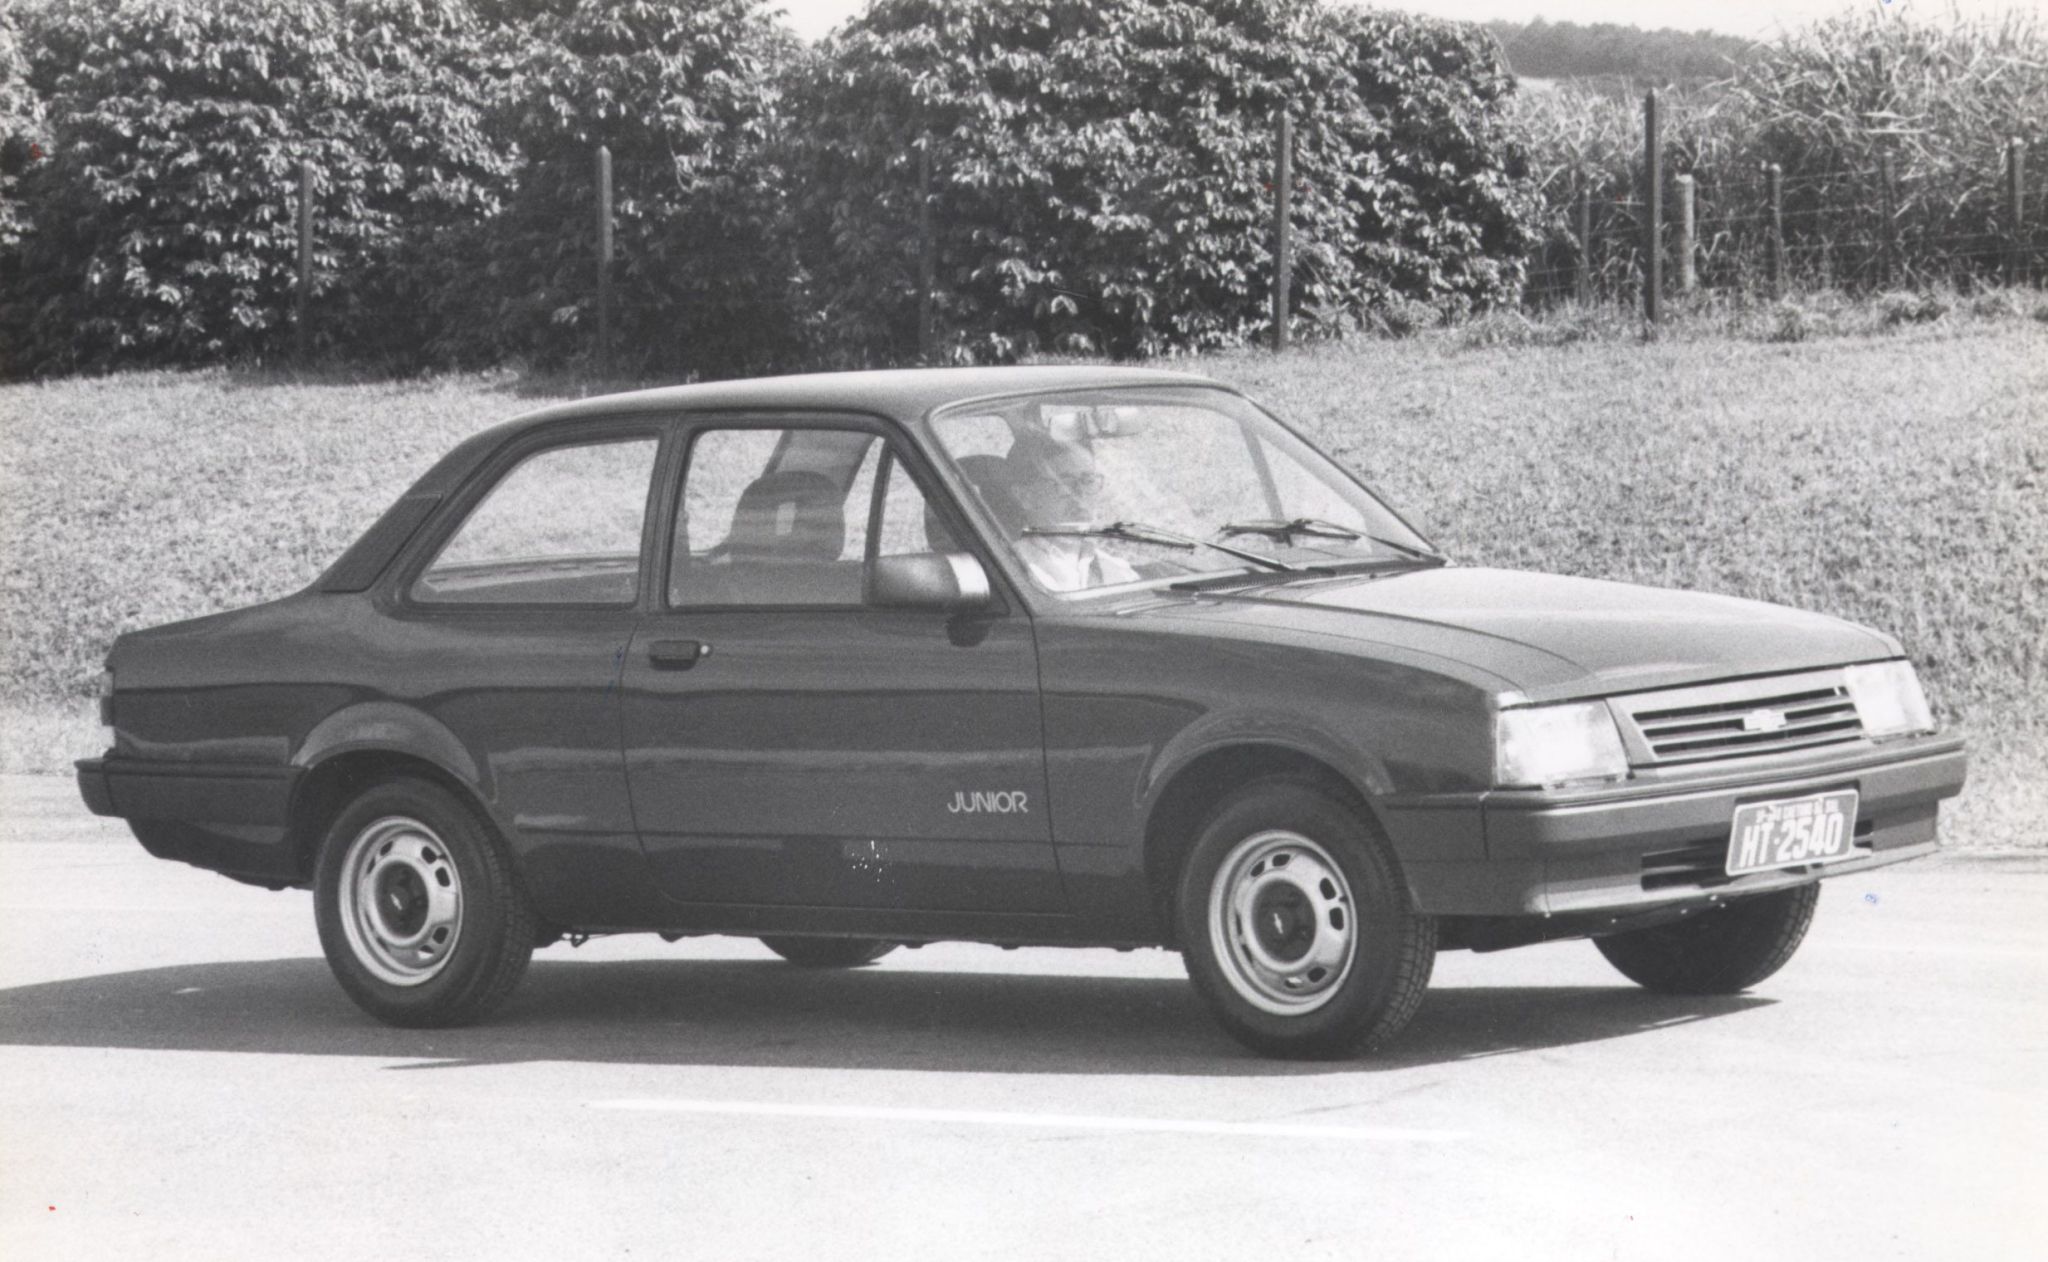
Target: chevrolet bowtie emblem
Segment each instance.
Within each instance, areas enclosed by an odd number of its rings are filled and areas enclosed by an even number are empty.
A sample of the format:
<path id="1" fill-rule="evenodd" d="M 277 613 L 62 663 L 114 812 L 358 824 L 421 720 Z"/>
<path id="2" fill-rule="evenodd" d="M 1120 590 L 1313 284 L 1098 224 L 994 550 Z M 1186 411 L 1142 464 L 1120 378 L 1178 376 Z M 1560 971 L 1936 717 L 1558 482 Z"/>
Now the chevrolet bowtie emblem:
<path id="1" fill-rule="evenodd" d="M 1775 732 L 1787 726 L 1787 719 L 1782 712 L 1772 709 L 1762 709 L 1743 715 L 1742 726 L 1745 732 Z"/>

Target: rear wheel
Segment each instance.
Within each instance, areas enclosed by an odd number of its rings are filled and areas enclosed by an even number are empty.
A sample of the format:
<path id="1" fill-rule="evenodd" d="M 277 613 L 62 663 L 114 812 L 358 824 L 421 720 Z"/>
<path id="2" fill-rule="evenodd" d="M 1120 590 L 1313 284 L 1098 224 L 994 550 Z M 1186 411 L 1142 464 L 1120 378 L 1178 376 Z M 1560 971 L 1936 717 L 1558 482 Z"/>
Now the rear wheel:
<path id="1" fill-rule="evenodd" d="M 772 936 L 759 939 L 763 944 L 787 961 L 804 967 L 825 968 L 846 968 L 862 966 L 873 962 L 896 948 L 896 943 L 872 939 L 787 936 Z"/>
<path id="2" fill-rule="evenodd" d="M 1796 951 L 1808 930 L 1819 895 L 1818 881 L 1791 889 L 1739 899 L 1680 922 L 1598 938 L 1594 943 L 1606 959 L 1626 977 L 1651 990 L 1674 994 L 1731 994 L 1750 988 L 1780 970 Z"/>
<path id="3" fill-rule="evenodd" d="M 1405 1026 L 1421 1003 L 1435 960 L 1435 921 L 1409 910 L 1404 889 L 1381 840 L 1354 809 L 1311 783 L 1275 779 L 1248 786 L 1223 801 L 1200 832 L 1183 869 L 1175 905 L 1184 959 L 1191 979 L 1225 1029 L 1243 1044 L 1270 1056 L 1335 1059 L 1383 1045 Z"/>
<path id="4" fill-rule="evenodd" d="M 453 1026 L 477 1020 L 503 1001 L 525 973 L 537 936 L 536 925 L 497 838 L 466 804 L 435 784 L 408 778 L 391 780 L 362 793 L 335 818 L 323 840 L 315 880 L 316 922 L 324 952 L 340 985 L 360 1007 L 384 1022 L 407 1027 Z"/>

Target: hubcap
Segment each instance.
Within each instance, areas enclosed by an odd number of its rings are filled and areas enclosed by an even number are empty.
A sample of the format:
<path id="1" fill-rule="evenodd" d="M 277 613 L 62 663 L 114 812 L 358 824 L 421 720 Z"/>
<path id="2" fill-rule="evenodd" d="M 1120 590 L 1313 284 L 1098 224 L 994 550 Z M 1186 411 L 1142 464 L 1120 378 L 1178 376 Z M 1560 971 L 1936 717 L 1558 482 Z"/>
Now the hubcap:
<path id="1" fill-rule="evenodd" d="M 1234 847 L 1220 868 L 1210 891 L 1210 932 L 1225 979 L 1243 999 L 1265 1012 L 1294 1016 L 1315 1011 L 1328 1002 L 1351 969 L 1356 950 L 1356 928 L 1351 891 L 1342 870 L 1328 852 L 1316 842 L 1293 832 L 1271 831 L 1251 836 Z"/>
<path id="2" fill-rule="evenodd" d="M 391 816 L 372 823 L 355 838 L 345 856 L 340 886 L 342 927 L 356 959 L 379 980 L 398 986 L 419 985 L 436 976 L 446 965 L 461 935 L 463 905 L 460 875 L 439 837 L 419 820 Z"/>

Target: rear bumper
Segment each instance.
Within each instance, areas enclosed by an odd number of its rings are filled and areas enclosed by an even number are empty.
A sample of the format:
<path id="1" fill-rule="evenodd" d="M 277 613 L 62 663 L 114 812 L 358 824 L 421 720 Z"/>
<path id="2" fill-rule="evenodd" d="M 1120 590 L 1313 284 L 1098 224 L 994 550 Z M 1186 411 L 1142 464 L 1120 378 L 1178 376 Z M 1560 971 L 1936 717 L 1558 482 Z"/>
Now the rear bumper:
<path id="1" fill-rule="evenodd" d="M 292 798 L 303 770 L 296 767 L 271 767 L 240 764 L 184 764 L 113 757 L 76 762 L 78 789 L 87 808 L 98 815 L 124 818 L 149 854 L 268 884 L 301 879 L 296 849 L 289 844 L 288 823 Z"/>
<path id="2" fill-rule="evenodd" d="M 1415 892 L 1420 910 L 1446 915 L 1535 916 L 1638 912 L 1664 906 L 1760 893 L 1895 863 L 1935 851 L 1939 802 L 1960 792 L 1966 779 L 1967 757 L 1960 740 L 1943 739 L 1774 776 L 1753 774 L 1685 787 L 1675 784 L 1631 785 L 1562 802 L 1535 795 L 1496 794 L 1475 805 L 1487 858 L 1469 863 L 1421 865 L 1427 886 Z M 1847 788 L 1858 790 L 1856 856 L 1826 864 L 1728 878 L 1723 868 L 1733 813 L 1740 804 Z"/>

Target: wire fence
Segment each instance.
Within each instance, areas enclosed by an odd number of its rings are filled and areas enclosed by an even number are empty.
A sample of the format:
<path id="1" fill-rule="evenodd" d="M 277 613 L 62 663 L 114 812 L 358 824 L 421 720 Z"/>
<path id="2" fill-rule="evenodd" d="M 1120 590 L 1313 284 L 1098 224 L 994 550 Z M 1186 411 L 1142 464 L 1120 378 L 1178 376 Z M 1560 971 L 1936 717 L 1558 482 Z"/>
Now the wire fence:
<path id="1" fill-rule="evenodd" d="M 1645 98 L 1645 147 L 1626 178 L 1609 169 L 1556 172 L 1543 185 L 1545 236 L 1528 269 L 1527 297 L 1537 307 L 1561 301 L 1641 301 L 1655 316 L 1647 279 L 1661 279 L 1663 292 L 1728 291 L 1768 297 L 1802 289 L 1874 290 L 1948 285 L 2035 284 L 2048 277 L 2048 224 L 2039 213 L 2048 189 L 2042 162 L 2029 165 L 2029 139 L 2013 136 L 1932 166 L 1922 163 L 1905 173 L 1880 151 L 1866 166 L 1834 165 L 1827 169 L 1665 170 L 1662 153 L 1650 149 L 1655 93 Z"/>

